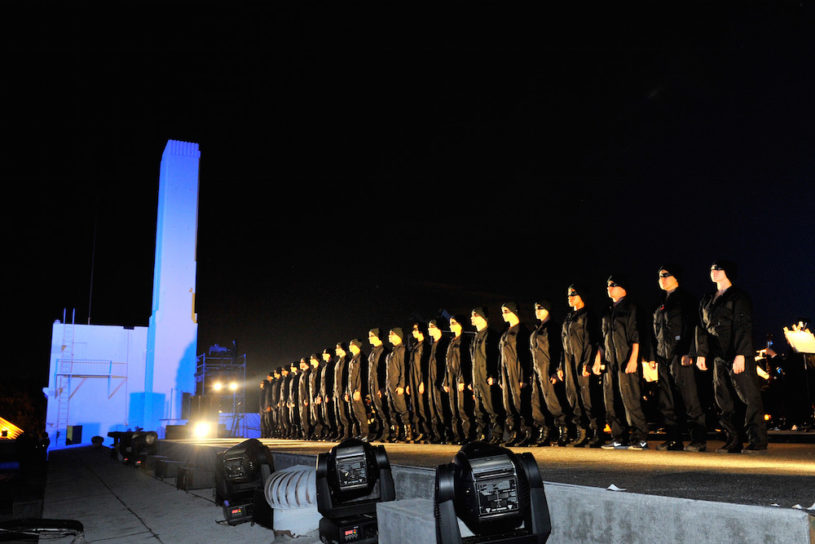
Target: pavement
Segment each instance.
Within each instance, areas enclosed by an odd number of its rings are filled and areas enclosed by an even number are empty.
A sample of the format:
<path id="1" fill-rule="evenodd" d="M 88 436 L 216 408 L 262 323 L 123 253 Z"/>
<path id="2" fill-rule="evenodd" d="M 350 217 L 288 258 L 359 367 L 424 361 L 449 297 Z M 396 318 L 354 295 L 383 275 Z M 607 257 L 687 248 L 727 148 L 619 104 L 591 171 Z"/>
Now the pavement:
<path id="1" fill-rule="evenodd" d="M 274 531 L 248 523 L 232 526 L 219 522 L 223 520 L 222 509 L 215 505 L 212 490 L 208 489 L 188 492 L 176 490 L 175 479 L 159 480 L 140 470 L 112 459 L 108 448 L 81 447 L 52 451 L 49 456 L 48 478 L 44 499 L 43 518 L 77 520 L 83 523 L 86 542 L 112 544 L 138 543 L 193 544 L 242 542 L 249 544 L 278 542 L 308 544 L 320 542 L 316 533 L 294 538 L 283 534 L 275 535 Z"/>

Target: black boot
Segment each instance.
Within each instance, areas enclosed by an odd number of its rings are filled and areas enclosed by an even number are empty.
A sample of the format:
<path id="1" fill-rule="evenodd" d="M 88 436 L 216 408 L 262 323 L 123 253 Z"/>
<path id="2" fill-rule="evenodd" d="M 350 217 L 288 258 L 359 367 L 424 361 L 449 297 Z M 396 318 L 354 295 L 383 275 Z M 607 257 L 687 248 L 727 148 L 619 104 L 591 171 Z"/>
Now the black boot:
<path id="1" fill-rule="evenodd" d="M 406 442 L 410 443 L 414 442 L 414 437 L 412 432 L 412 428 L 410 424 L 405 424 L 403 430 L 404 434 L 404 438 Z"/>
<path id="2" fill-rule="evenodd" d="M 568 445 L 572 447 L 584 447 L 589 443 L 588 430 L 584 427 L 577 427 L 575 440 Z"/>
<path id="3" fill-rule="evenodd" d="M 599 429 L 594 429 L 592 438 L 589 440 L 588 445 L 591 448 L 601 448 L 604 441 L 603 431 Z"/>
<path id="4" fill-rule="evenodd" d="M 550 429 L 548 426 L 540 427 L 535 443 L 538 446 L 550 446 Z"/>
<path id="5" fill-rule="evenodd" d="M 515 444 L 516 447 L 526 447 L 532 444 L 533 439 L 532 430 L 529 426 L 522 427 L 517 440 Z"/>

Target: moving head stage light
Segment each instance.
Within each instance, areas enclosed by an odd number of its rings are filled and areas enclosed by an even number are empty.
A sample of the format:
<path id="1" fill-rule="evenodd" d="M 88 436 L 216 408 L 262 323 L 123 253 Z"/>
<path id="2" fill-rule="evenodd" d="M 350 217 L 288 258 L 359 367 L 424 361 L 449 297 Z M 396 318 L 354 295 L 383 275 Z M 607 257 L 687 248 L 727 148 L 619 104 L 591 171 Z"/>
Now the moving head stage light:
<path id="1" fill-rule="evenodd" d="M 470 542 L 512 544 L 545 543 L 551 531 L 550 519 L 541 476 L 533 456 L 529 453 L 517 455 L 508 449 L 481 442 L 473 442 L 461 448 L 454 458 L 453 463 L 438 466 L 436 470 L 434 505 L 437 542 L 443 544 Z M 462 538 L 457 519 L 461 519 L 475 536 Z"/>
<path id="2" fill-rule="evenodd" d="M 342 544 L 353 542 L 359 544 L 376 543 L 378 539 L 376 512 L 376 503 L 395 500 L 395 490 L 390 466 L 384 446 L 375 446 L 357 439 L 347 439 L 329 451 L 318 455 L 316 473 L 316 493 L 318 510 L 323 516 L 320 522 L 320 537 L 323 542 Z"/>
<path id="3" fill-rule="evenodd" d="M 120 458 L 123 463 L 139 466 L 143 463 L 147 456 L 156 454 L 158 450 L 158 434 L 154 431 L 149 431 L 137 430 L 135 431 L 113 431 L 107 433 L 109 437 L 113 438 L 114 442 L 111 454 Z"/>
<path id="4" fill-rule="evenodd" d="M 264 483 L 274 470 L 273 459 L 268 449 L 258 439 L 249 439 L 216 455 L 215 477 L 216 485 L 216 504 L 222 506 L 225 519 L 230 526 L 250 521 L 268 528 L 273 528 L 273 511 L 265 500 Z"/>

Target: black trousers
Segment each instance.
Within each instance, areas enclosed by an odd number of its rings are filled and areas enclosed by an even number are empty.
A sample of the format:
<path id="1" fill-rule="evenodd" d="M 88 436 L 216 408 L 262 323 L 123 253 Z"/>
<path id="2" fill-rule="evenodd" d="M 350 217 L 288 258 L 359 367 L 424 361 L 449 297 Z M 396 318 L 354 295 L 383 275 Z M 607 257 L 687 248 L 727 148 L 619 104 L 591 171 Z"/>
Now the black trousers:
<path id="1" fill-rule="evenodd" d="M 443 398 L 444 392 L 438 387 L 431 385 L 428 392 L 428 422 L 431 432 L 441 439 L 444 435 L 444 430 L 446 426 L 445 407 L 445 401 Z"/>
<path id="2" fill-rule="evenodd" d="M 350 431 L 349 425 L 350 423 L 346 400 L 339 394 L 333 398 L 335 413 L 335 419 L 338 430 L 345 433 L 349 433 Z"/>
<path id="3" fill-rule="evenodd" d="M 486 383 L 482 383 L 474 384 L 474 397 L 473 416 L 476 428 L 476 434 L 487 436 L 486 425 L 489 424 L 492 435 L 503 438 L 504 430 L 501 416 L 497 409 L 493 392 L 493 387 Z"/>
<path id="4" fill-rule="evenodd" d="M 638 371 L 631 374 L 624 373 L 624 365 L 608 364 L 606 372 L 603 377 L 603 388 L 606 419 L 610 427 L 615 440 L 624 440 L 629 427 L 631 432 L 631 440 L 636 441 L 646 440 L 648 435 L 647 422 L 641 405 L 640 378 Z"/>
<path id="5" fill-rule="evenodd" d="M 369 434 L 368 415 L 365 406 L 365 401 L 361 398 L 358 400 L 354 400 L 353 397 L 349 397 L 351 400 L 350 405 L 353 416 L 359 428 L 361 436 L 366 436 Z"/>
<path id="6" fill-rule="evenodd" d="M 389 434 L 389 430 L 390 418 L 386 407 L 387 399 L 379 396 L 376 391 L 371 394 L 371 399 L 374 415 L 383 432 L 383 437 L 388 436 Z"/>
<path id="7" fill-rule="evenodd" d="M 592 376 L 583 376 L 578 364 L 573 361 L 571 357 L 566 357 L 564 376 L 564 383 L 567 401 L 571 411 L 571 421 L 576 427 L 589 428 L 596 432 L 599 428 L 599 422 L 598 407 L 592 403 Z"/>
<path id="8" fill-rule="evenodd" d="M 307 437 L 310 433 L 311 429 L 310 412 L 310 406 L 305 406 L 301 403 L 298 408 L 299 413 L 300 425 L 301 429 L 300 430 L 302 436 Z"/>
<path id="9" fill-rule="evenodd" d="M 425 433 L 429 432 L 428 420 L 425 408 L 425 394 L 419 393 L 418 386 L 411 385 L 410 398 L 411 416 L 412 424 L 416 430 L 420 430 Z"/>
<path id="10" fill-rule="evenodd" d="M 507 367 L 502 365 L 502 394 L 503 406 L 506 413 L 506 419 L 507 427 L 510 433 L 520 430 L 524 432 L 528 429 L 527 418 L 529 400 L 526 391 L 522 391 L 520 381 L 520 377 L 515 371 L 508 371 Z"/>
<path id="11" fill-rule="evenodd" d="M 700 403 L 693 365 L 681 366 L 681 356 L 676 356 L 671 359 L 657 358 L 658 368 L 658 378 L 657 387 L 659 394 L 659 408 L 668 432 L 668 440 L 681 441 L 680 427 L 686 425 L 692 442 L 706 442 L 706 433 L 705 414 Z"/>
<path id="12" fill-rule="evenodd" d="M 326 401 L 324 396 L 321 404 L 324 424 L 328 427 L 329 433 L 333 433 L 337 431 L 336 422 L 336 416 L 333 401 Z"/>
<path id="13" fill-rule="evenodd" d="M 551 418 L 555 425 L 561 426 L 566 425 L 566 416 L 562 408 L 554 387 L 549 378 L 548 373 L 542 373 L 534 372 L 531 387 L 531 403 L 532 417 L 533 421 L 538 428 L 550 427 L 548 419 Z"/>
<path id="14" fill-rule="evenodd" d="M 745 371 L 739 374 L 733 373 L 732 361 L 727 361 L 719 357 L 714 357 L 714 392 L 716 403 L 720 412 L 720 422 L 729 440 L 739 437 L 739 427 L 735 421 L 735 407 L 733 399 L 734 395 L 738 397 L 745 406 L 744 427 L 750 444 L 766 448 L 767 442 L 767 434 L 760 388 L 758 384 L 755 361 L 750 357 L 745 357 Z"/>
<path id="15" fill-rule="evenodd" d="M 450 427 L 455 438 L 462 439 L 468 439 L 470 435 L 472 423 L 465 407 L 465 395 L 467 392 L 466 388 L 462 391 L 458 391 L 458 384 L 454 383 L 448 387 L 448 397 L 451 416 L 451 423 Z M 461 431 L 457 430 L 460 424 Z"/>
<path id="16" fill-rule="evenodd" d="M 390 417 L 391 426 L 406 425 L 410 423 L 406 398 L 404 393 L 400 395 L 395 391 L 388 390 L 387 394 L 388 402 L 388 406 Z"/>

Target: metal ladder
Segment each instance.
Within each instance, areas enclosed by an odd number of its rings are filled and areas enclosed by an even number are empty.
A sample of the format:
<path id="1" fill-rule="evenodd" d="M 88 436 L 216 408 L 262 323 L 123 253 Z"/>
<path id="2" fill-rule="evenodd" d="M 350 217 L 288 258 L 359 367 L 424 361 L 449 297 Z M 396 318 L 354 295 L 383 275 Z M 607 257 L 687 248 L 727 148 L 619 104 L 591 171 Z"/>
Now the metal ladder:
<path id="1" fill-rule="evenodd" d="M 57 444 L 61 446 L 67 445 L 67 429 L 69 421 L 69 412 L 74 353 L 75 313 L 75 308 L 72 313 L 72 319 L 70 325 L 66 322 L 63 326 L 63 336 L 61 348 L 61 357 L 57 360 L 56 377 L 57 413 L 56 421 L 57 433 Z"/>

